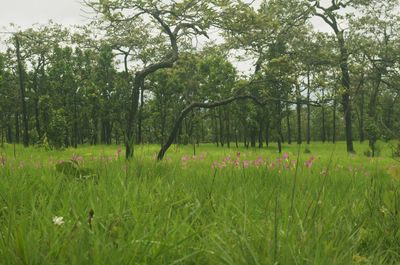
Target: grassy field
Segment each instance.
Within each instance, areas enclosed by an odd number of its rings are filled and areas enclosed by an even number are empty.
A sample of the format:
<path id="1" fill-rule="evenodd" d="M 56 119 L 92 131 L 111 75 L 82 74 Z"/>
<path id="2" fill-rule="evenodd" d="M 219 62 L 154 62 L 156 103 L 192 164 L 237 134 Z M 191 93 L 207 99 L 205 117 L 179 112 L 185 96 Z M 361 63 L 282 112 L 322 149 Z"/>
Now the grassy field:
<path id="1" fill-rule="evenodd" d="M 392 158 L 391 144 L 380 143 L 380 155 L 374 159 L 363 155 L 368 145 L 355 143 L 356 154 L 346 154 L 345 143 L 313 143 L 309 146 L 283 145 L 283 154 L 278 154 L 274 145 L 268 149 L 218 148 L 213 145 L 199 145 L 194 156 L 192 146 L 173 146 L 168 152 L 164 161 L 154 162 L 154 156 L 159 147 L 155 145 L 136 146 L 134 158 L 127 164 L 122 146 L 88 146 L 62 151 L 54 151 L 16 146 L 8 145 L 0 149 L 0 264 L 400 264 L 400 227 L 399 161 Z M 72 160 L 79 175 L 56 169 L 60 163 Z"/>

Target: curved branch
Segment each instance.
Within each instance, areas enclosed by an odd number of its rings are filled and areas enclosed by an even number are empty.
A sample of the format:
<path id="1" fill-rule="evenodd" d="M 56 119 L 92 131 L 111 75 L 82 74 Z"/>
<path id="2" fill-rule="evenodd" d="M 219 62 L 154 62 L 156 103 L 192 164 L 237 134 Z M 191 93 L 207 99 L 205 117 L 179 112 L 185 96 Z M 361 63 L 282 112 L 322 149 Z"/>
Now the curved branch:
<path id="1" fill-rule="evenodd" d="M 311 104 L 307 101 L 293 101 L 285 99 L 280 98 L 276 98 L 270 97 L 263 100 L 251 95 L 235 95 L 220 101 L 212 102 L 208 103 L 204 102 L 194 102 L 186 106 L 180 113 L 170 134 L 166 143 L 162 147 L 158 153 L 157 160 L 162 160 L 166 152 L 173 142 L 175 138 L 183 120 L 189 112 L 195 108 L 204 108 L 209 109 L 214 108 L 220 106 L 226 105 L 234 101 L 242 99 L 249 99 L 253 100 L 257 104 L 263 106 L 269 102 L 283 102 L 297 104 Z M 312 105 L 317 106 L 321 106 L 317 103 L 312 102 Z"/>

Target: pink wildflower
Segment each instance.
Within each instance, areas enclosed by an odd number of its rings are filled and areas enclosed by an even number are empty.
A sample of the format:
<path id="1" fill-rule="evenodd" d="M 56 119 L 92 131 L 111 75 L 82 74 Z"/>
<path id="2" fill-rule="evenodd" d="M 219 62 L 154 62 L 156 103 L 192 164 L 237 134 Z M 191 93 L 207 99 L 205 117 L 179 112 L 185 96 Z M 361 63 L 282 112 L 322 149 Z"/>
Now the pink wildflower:
<path id="1" fill-rule="evenodd" d="M 324 170 L 320 173 L 324 175 L 327 173 L 326 170 Z"/>
<path id="2" fill-rule="evenodd" d="M 127 166 L 125 165 L 123 165 L 122 169 L 125 170 L 127 169 Z"/>
<path id="3" fill-rule="evenodd" d="M 122 148 L 118 148 L 118 153 L 122 152 Z"/>

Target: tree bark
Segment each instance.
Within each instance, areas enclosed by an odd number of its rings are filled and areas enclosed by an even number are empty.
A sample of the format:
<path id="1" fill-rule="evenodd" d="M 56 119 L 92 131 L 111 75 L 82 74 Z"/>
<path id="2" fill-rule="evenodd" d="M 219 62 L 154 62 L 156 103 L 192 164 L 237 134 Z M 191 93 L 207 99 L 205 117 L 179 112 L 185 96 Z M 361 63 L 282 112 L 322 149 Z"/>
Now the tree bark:
<path id="1" fill-rule="evenodd" d="M 19 115 L 17 111 L 15 114 L 15 139 L 16 137 L 15 142 L 18 144 L 20 141 L 20 136 L 19 121 Z"/>
<path id="2" fill-rule="evenodd" d="M 346 144 L 347 148 L 347 152 L 354 152 L 353 144 L 352 139 L 352 127 L 351 112 L 350 89 L 350 79 L 348 67 L 348 60 L 349 56 L 346 46 L 345 48 L 344 31 L 339 29 L 335 15 L 334 11 L 340 9 L 341 6 L 336 3 L 336 1 L 332 1 L 332 6 L 328 8 L 324 8 L 319 5 L 319 2 L 317 2 L 317 7 L 323 10 L 325 14 L 318 13 L 317 11 L 316 15 L 320 17 L 331 27 L 335 34 L 338 42 L 340 53 L 340 67 L 342 75 L 342 85 L 343 89 L 342 98 L 342 103 L 344 111 L 345 126 Z"/>
<path id="3" fill-rule="evenodd" d="M 310 104 L 307 104 L 307 144 L 310 144 L 310 127 L 311 113 Z M 308 65 L 307 70 L 307 101 L 310 102 L 310 70 Z"/>
<path id="4" fill-rule="evenodd" d="M 300 95 L 299 89 L 298 85 L 296 89 L 298 92 L 297 91 L 296 105 L 297 123 L 297 144 L 299 144 L 299 146 L 302 142 L 301 127 L 301 112 Z"/>
<path id="5" fill-rule="evenodd" d="M 287 138 L 288 144 L 291 144 L 291 134 L 290 119 L 290 111 L 289 104 L 286 105 L 287 115 L 287 134 L 288 140 Z"/>
<path id="6" fill-rule="evenodd" d="M 26 106 L 25 97 L 25 92 L 23 78 L 23 72 L 21 60 L 19 39 L 17 35 L 15 35 L 16 47 L 17 60 L 18 68 L 19 82 L 21 95 L 22 111 L 23 122 L 24 126 L 24 130 L 23 141 L 24 147 L 28 147 L 29 145 L 29 134 L 28 122 Z"/>
<path id="7" fill-rule="evenodd" d="M 322 138 L 321 136 L 322 143 L 325 143 L 326 139 L 326 133 L 325 116 L 325 110 L 324 105 L 321 106 L 322 118 Z M 324 89 L 322 89 L 322 97 L 324 100 Z"/>

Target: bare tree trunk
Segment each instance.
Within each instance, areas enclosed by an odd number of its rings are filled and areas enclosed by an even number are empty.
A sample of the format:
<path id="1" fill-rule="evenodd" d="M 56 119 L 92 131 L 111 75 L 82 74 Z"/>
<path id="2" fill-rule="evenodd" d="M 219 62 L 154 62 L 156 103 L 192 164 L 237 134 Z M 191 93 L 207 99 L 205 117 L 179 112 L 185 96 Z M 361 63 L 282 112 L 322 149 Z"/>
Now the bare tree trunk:
<path id="1" fill-rule="evenodd" d="M 19 115 L 16 111 L 15 116 L 15 141 L 18 145 L 20 142 L 20 126 Z"/>
<path id="2" fill-rule="evenodd" d="M 19 40 L 17 36 L 15 34 L 16 46 L 17 59 L 18 67 L 19 81 L 21 96 L 22 108 L 22 112 L 24 128 L 23 143 L 25 147 L 29 147 L 29 136 L 28 132 L 29 132 L 26 106 L 25 97 L 25 92 L 23 80 L 23 72 L 21 60 Z"/>
<path id="3" fill-rule="evenodd" d="M 364 90 L 365 89 L 361 88 L 360 95 L 361 99 L 360 106 L 360 121 L 359 126 L 360 142 L 361 144 L 364 140 L 364 100 L 365 102 L 364 95 Z"/>
<path id="4" fill-rule="evenodd" d="M 288 144 L 291 144 L 291 133 L 290 118 L 290 111 L 289 104 L 286 105 L 287 115 L 287 132 L 288 140 L 287 138 Z"/>
<path id="5" fill-rule="evenodd" d="M 310 104 L 308 103 L 307 106 L 307 144 L 310 144 L 310 127 L 311 113 Z M 307 70 L 307 102 L 309 102 L 310 102 L 310 70 L 308 65 Z"/>
<path id="6" fill-rule="evenodd" d="M 301 98 L 297 97 L 296 111 L 297 115 L 297 144 L 301 145 L 300 144 L 302 143 L 301 130 L 301 108 L 300 99 Z"/>
<path id="7" fill-rule="evenodd" d="M 222 117 L 222 112 L 221 108 L 218 108 L 219 124 L 219 129 L 220 139 L 221 147 L 225 146 L 224 145 L 224 133 Z"/>
<path id="8" fill-rule="evenodd" d="M 332 142 L 335 143 L 336 141 L 336 112 L 337 102 L 337 98 L 336 91 L 337 93 L 336 83 L 335 83 L 333 99 L 333 112 L 332 123 L 333 121 L 332 130 Z"/>
<path id="9" fill-rule="evenodd" d="M 325 143 L 326 139 L 326 133 L 325 116 L 325 108 L 323 103 L 321 107 L 322 117 L 322 143 Z M 324 100 L 324 89 L 322 89 L 322 97 Z"/>
<path id="10" fill-rule="evenodd" d="M 141 90 L 140 97 L 140 101 L 138 125 L 138 140 L 137 138 L 138 144 L 140 144 L 142 143 L 142 126 L 143 114 L 144 96 L 144 87 L 142 87 Z"/>
<path id="11" fill-rule="evenodd" d="M 226 137 L 227 147 L 230 148 L 231 135 L 230 130 L 230 115 L 229 108 L 225 107 L 224 110 L 225 110 L 226 124 Z"/>

